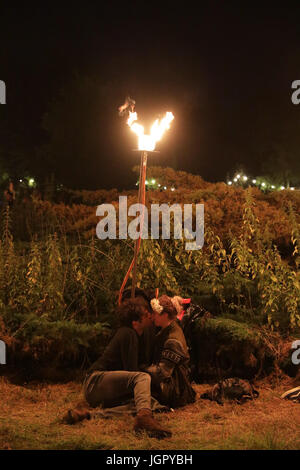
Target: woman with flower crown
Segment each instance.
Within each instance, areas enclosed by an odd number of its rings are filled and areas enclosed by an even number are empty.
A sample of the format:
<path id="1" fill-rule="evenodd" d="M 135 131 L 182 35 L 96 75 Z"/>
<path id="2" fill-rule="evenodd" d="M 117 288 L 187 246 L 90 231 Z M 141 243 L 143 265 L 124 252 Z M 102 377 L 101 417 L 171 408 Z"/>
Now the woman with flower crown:
<path id="1" fill-rule="evenodd" d="M 152 394 L 161 404 L 176 408 L 195 401 L 195 392 L 192 387 L 190 381 L 190 372 L 189 365 L 190 359 L 186 342 L 182 329 L 177 320 L 177 311 L 170 297 L 165 295 L 151 300 L 151 305 L 153 312 L 153 320 L 156 327 L 160 327 L 160 330 L 156 336 L 154 348 L 154 360 L 152 365 L 145 369 L 151 376 L 151 384 Z"/>

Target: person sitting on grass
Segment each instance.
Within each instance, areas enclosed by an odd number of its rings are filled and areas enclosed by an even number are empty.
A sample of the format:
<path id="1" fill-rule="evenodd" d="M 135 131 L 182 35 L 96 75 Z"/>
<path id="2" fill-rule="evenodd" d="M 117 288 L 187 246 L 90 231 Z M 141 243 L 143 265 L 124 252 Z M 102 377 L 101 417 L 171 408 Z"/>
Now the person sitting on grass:
<path id="1" fill-rule="evenodd" d="M 164 438 L 172 436 L 171 432 L 163 427 L 153 418 L 151 408 L 151 378 L 149 373 L 139 371 L 139 351 L 143 346 L 140 342 L 144 328 L 151 322 L 151 314 L 145 307 L 138 298 L 124 300 L 118 311 L 121 326 L 116 332 L 100 358 L 90 367 L 84 381 L 83 388 L 85 399 L 90 406 L 94 408 L 100 406 L 104 408 L 114 407 L 134 398 L 136 413 L 134 428 L 135 432 L 146 431 L 150 437 Z M 74 424 L 85 419 L 91 419 L 92 413 L 88 408 L 78 408 L 68 411 L 64 418 L 64 422 L 68 424 Z"/>
<path id="2" fill-rule="evenodd" d="M 173 408 L 184 406 L 195 401 L 196 394 L 192 387 L 190 382 L 189 355 L 185 337 L 182 329 L 177 320 L 177 311 L 170 297 L 164 295 L 156 299 L 151 299 L 151 305 L 153 312 L 153 319 L 155 326 L 161 328 L 157 334 L 155 339 L 153 364 L 144 369 L 151 375 L 152 389 L 152 394 L 162 405 L 166 405 Z"/>

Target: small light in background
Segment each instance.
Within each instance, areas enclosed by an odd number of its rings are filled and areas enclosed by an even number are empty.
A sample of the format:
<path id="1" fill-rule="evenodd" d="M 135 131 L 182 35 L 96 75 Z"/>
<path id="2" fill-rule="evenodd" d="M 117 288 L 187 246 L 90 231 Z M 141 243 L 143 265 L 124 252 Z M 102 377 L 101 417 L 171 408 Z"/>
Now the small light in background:
<path id="1" fill-rule="evenodd" d="M 230 181 L 229 180 L 228 185 L 232 185 L 232 181 Z"/>
<path id="2" fill-rule="evenodd" d="M 254 184 L 256 184 L 256 179 L 253 179 L 252 182 Z"/>
<path id="3" fill-rule="evenodd" d="M 243 176 L 243 180 L 246 181 L 248 180 L 248 177 L 247 176 Z"/>

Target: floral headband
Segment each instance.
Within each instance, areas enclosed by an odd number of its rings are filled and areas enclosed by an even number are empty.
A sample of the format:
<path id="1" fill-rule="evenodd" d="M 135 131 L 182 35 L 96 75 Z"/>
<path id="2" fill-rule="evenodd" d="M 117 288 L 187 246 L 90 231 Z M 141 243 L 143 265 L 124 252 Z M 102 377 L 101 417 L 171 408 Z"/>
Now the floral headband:
<path id="1" fill-rule="evenodd" d="M 150 303 L 151 303 L 151 308 L 152 306 L 153 311 L 159 314 L 161 314 L 163 310 L 163 306 L 160 303 L 158 299 L 154 298 L 153 298 Z"/>

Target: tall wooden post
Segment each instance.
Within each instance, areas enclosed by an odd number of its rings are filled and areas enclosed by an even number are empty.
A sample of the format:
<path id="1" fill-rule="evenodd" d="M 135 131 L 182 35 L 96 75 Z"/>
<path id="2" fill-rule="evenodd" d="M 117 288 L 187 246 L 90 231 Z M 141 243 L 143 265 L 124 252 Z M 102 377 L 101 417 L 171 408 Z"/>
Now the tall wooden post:
<path id="1" fill-rule="evenodd" d="M 138 199 L 138 203 L 145 205 L 145 184 L 146 178 L 147 156 L 147 152 L 142 150 L 141 156 L 140 171 L 139 188 Z M 137 265 L 139 248 L 140 248 L 141 238 L 144 222 L 144 206 L 141 215 L 140 234 L 139 238 L 135 242 L 134 255 L 133 264 L 132 285 L 131 294 L 131 298 L 135 298 L 136 276 Z"/>

